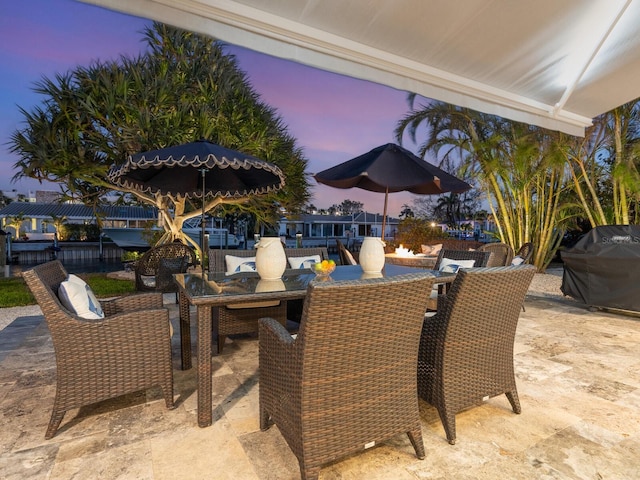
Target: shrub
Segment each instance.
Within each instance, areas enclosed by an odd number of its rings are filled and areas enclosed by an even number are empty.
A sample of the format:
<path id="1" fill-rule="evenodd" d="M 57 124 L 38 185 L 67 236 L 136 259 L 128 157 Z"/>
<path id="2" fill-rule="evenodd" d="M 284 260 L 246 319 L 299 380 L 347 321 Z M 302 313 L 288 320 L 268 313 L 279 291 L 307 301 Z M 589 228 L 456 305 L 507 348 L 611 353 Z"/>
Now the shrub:
<path id="1" fill-rule="evenodd" d="M 432 227 L 429 221 L 422 219 L 409 217 L 401 220 L 398 226 L 397 243 L 402 245 L 407 248 L 414 251 L 414 253 L 421 253 L 421 244 L 439 243 L 436 241 L 450 238 L 438 227 Z"/>

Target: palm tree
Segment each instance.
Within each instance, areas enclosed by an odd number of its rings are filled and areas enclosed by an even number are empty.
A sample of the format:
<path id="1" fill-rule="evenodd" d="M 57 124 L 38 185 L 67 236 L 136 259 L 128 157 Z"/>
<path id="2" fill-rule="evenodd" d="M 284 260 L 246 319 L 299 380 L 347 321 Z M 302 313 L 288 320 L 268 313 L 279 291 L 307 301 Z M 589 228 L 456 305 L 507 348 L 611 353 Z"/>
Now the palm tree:
<path id="1" fill-rule="evenodd" d="M 11 217 L 5 217 L 5 225 L 14 229 L 14 235 L 15 239 L 20 238 L 20 230 L 24 221 L 27 220 L 24 213 L 20 212 L 21 213 L 15 215 Z"/>
<path id="2" fill-rule="evenodd" d="M 551 260 L 563 233 L 561 225 L 564 220 L 560 201 L 564 187 L 564 162 L 557 151 L 557 135 L 539 128 L 505 120 L 498 117 L 439 102 L 431 102 L 409 112 L 398 124 L 396 131 L 397 140 L 401 141 L 406 130 L 415 141 L 419 127 L 427 126 L 427 136 L 419 146 L 420 155 L 424 156 L 428 153 L 434 153 L 442 164 L 451 165 L 457 164 L 462 172 L 475 178 L 489 201 L 489 207 L 496 220 L 499 239 L 515 248 L 528 241 L 535 241 L 537 246 L 535 264 L 542 271 Z M 409 96 L 411 103 L 415 96 Z"/>

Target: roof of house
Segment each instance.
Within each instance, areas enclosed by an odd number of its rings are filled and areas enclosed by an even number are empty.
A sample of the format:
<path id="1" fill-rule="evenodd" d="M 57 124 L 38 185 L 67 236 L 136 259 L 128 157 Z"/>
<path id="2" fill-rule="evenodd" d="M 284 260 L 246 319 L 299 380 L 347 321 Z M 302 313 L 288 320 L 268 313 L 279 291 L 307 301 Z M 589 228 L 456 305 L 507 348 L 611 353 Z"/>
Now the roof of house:
<path id="1" fill-rule="evenodd" d="M 0 217 L 23 215 L 29 218 L 35 218 L 39 217 L 48 218 L 54 215 L 59 217 L 91 219 L 96 217 L 93 208 L 80 204 L 61 204 L 41 203 L 13 202 L 8 205 L 0 209 Z M 157 211 L 155 208 L 139 206 L 121 206 L 105 205 L 99 207 L 98 211 L 101 212 L 105 219 L 153 220 L 157 218 Z"/>

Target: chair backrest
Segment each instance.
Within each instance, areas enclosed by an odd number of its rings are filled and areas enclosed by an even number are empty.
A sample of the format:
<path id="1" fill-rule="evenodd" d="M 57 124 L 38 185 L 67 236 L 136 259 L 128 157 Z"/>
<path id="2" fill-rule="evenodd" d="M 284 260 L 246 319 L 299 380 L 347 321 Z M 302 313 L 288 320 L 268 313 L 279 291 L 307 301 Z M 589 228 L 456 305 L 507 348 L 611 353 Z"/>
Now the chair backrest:
<path id="1" fill-rule="evenodd" d="M 135 271 L 137 275 L 156 275 L 161 259 L 167 259 L 183 257 L 189 257 L 188 263 L 193 266 L 196 262 L 196 256 L 194 250 L 188 246 L 178 242 L 172 242 L 153 247 L 143 254 L 143 255 L 136 263 Z"/>
<path id="2" fill-rule="evenodd" d="M 247 250 L 235 249 L 210 249 L 209 256 L 209 272 L 225 272 L 227 268 L 225 258 L 228 255 L 245 258 L 250 257 L 256 257 L 256 249 Z M 319 255 L 321 260 L 329 260 L 329 255 L 326 247 L 311 247 L 307 248 L 286 248 L 284 249 L 287 260 L 292 257 L 304 257 L 308 256 Z M 288 262 L 286 268 L 291 268 Z"/>
<path id="3" fill-rule="evenodd" d="M 416 400 L 406 389 L 415 389 L 418 344 L 427 300 L 433 284 L 433 277 L 413 274 L 369 280 L 313 283 L 309 286 L 303 309 L 301 324 L 296 342 L 300 347 L 293 356 L 292 362 L 301 362 L 303 411 L 301 415 L 310 414 L 303 423 L 312 433 L 319 422 L 327 423 L 325 412 L 343 413 L 343 419 L 333 418 L 336 423 L 355 421 L 355 417 L 375 422 L 380 414 L 378 410 L 380 401 L 386 406 L 394 403 L 394 399 L 408 395 L 412 402 Z M 407 399 L 398 401 L 397 408 L 401 408 Z M 338 408 L 344 402 L 349 402 L 347 408 Z M 349 429 L 343 429 L 345 435 L 350 436 Z M 347 399 L 340 392 L 348 392 Z"/>
<path id="4" fill-rule="evenodd" d="M 527 264 L 531 261 L 533 254 L 533 245 L 530 241 L 522 245 L 518 250 L 515 255 L 523 259 L 523 264 Z"/>
<path id="5" fill-rule="evenodd" d="M 209 249 L 209 272 L 214 273 L 222 273 L 226 272 L 226 263 L 225 259 L 226 255 L 245 258 L 250 257 L 255 257 L 256 253 L 255 249 L 248 250 L 236 249 Z"/>
<path id="6" fill-rule="evenodd" d="M 441 359 L 448 355 L 449 360 L 442 360 L 442 368 L 459 369 L 462 361 L 467 370 L 465 375 L 472 376 L 471 371 L 477 371 L 478 375 L 489 375 L 488 370 L 502 368 L 501 360 L 509 363 L 512 369 L 513 355 L 513 347 L 517 323 L 527 291 L 535 272 L 535 267 L 528 265 L 521 266 L 492 267 L 464 270 L 459 272 L 446 295 L 440 299 L 436 315 L 425 321 L 422 342 L 437 342 L 429 348 L 422 345 L 420 351 L 440 352 Z"/>
<path id="7" fill-rule="evenodd" d="M 303 247 L 301 248 L 285 248 L 285 252 L 287 259 L 294 257 L 303 257 L 308 256 L 319 255 L 322 260 L 328 260 L 329 256 L 328 251 L 326 247 Z M 287 265 L 287 268 L 290 268 L 290 265 Z"/>
<path id="8" fill-rule="evenodd" d="M 338 252 L 341 265 L 356 265 L 357 263 L 353 255 L 348 250 L 342 242 L 338 239 L 336 239 L 336 244 Z"/>
<path id="9" fill-rule="evenodd" d="M 490 257 L 490 252 L 486 252 L 475 250 L 457 250 L 441 249 L 433 269 L 438 270 L 443 258 L 454 260 L 475 260 L 474 268 L 481 267 L 485 267 Z"/>
<path id="10" fill-rule="evenodd" d="M 476 249 L 480 251 L 490 252 L 491 254 L 486 266 L 489 267 L 510 266 L 514 255 L 514 251 L 510 245 L 503 243 L 487 243 Z"/>
<path id="11" fill-rule="evenodd" d="M 58 326 L 62 323 L 71 322 L 75 322 L 80 319 L 62 305 L 58 297 L 58 291 L 60 284 L 68 278 L 68 274 L 59 260 L 54 260 L 36 266 L 23 272 L 22 275 L 28 287 L 34 296 L 43 313 L 55 342 L 57 336 L 59 332 Z"/>

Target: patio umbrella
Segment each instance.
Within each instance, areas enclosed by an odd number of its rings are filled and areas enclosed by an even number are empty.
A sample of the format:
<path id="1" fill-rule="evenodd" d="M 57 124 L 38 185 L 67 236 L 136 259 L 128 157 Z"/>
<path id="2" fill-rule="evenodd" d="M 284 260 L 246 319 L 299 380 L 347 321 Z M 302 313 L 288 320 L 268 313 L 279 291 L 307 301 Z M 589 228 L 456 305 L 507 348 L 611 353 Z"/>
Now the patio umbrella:
<path id="1" fill-rule="evenodd" d="M 366 153 L 340 164 L 315 174 L 314 178 L 320 183 L 337 188 L 347 189 L 357 187 L 368 191 L 385 193 L 382 230 L 382 239 L 384 240 L 388 198 L 390 192 L 408 191 L 412 193 L 421 194 L 461 193 L 472 188 L 469 184 L 418 157 L 411 152 L 395 144 L 390 143 L 373 149 Z"/>
<path id="2" fill-rule="evenodd" d="M 111 182 L 119 186 L 152 194 L 171 195 L 177 197 L 202 199 L 202 246 L 204 254 L 205 197 L 218 197 L 228 199 L 239 199 L 276 191 L 284 187 L 284 175 L 280 168 L 273 164 L 235 150 L 229 149 L 205 140 L 130 155 L 124 164 L 110 169 L 108 177 Z"/>

